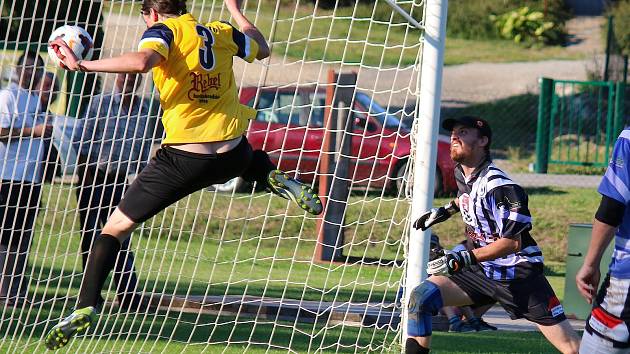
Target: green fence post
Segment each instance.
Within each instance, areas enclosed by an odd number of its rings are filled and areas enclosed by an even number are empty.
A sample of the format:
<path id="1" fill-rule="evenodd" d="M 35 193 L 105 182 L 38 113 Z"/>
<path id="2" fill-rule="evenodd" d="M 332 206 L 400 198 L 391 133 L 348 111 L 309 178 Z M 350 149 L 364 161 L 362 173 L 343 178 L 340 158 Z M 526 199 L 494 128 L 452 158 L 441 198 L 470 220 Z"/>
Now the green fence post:
<path id="1" fill-rule="evenodd" d="M 535 173 L 547 173 L 549 157 L 549 130 L 551 118 L 551 106 L 553 91 L 553 80 L 548 78 L 539 78 L 540 90 L 538 114 L 536 142 L 536 156 Z"/>
<path id="2" fill-rule="evenodd" d="M 615 138 L 616 139 L 623 129 L 624 120 L 625 114 L 625 92 L 626 86 L 624 82 L 617 82 L 616 85 L 615 99 L 614 110 L 614 128 L 613 132 L 614 136 L 613 142 Z"/>
<path id="3" fill-rule="evenodd" d="M 612 135 L 616 133 L 615 127 L 615 123 L 616 119 L 615 115 L 616 111 L 616 101 L 617 103 L 616 95 L 617 97 L 616 87 L 615 83 L 611 81 L 608 85 L 608 96 L 606 120 L 606 134 L 605 151 L 605 155 L 602 160 L 604 164 L 606 162 L 609 160 L 610 154 L 611 149 L 616 137 L 614 139 Z M 599 159 L 599 150 L 596 150 L 597 156 L 596 162 L 600 162 Z M 611 104 L 613 105 L 611 110 Z"/>

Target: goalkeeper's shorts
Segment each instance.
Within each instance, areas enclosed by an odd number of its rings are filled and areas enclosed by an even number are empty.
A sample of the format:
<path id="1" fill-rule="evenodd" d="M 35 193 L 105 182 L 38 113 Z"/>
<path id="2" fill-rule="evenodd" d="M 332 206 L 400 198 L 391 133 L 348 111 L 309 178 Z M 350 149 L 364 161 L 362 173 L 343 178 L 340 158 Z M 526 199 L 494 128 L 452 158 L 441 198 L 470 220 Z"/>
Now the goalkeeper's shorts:
<path id="1" fill-rule="evenodd" d="M 200 154 L 183 151 L 167 146 L 158 150 L 156 155 L 140 173 L 127 190 L 118 206 L 121 211 L 134 222 L 139 223 L 146 221 L 170 205 L 192 193 L 214 184 L 224 183 L 235 177 L 241 176 L 251 167 L 254 154 L 251 146 L 244 136 L 242 140 L 235 148 L 227 152 L 215 154 Z"/>
<path id="2" fill-rule="evenodd" d="M 595 299 L 593 309 L 586 322 L 585 335 L 596 336 L 601 339 L 608 341 L 609 345 L 614 348 L 630 348 L 630 336 L 629 332 L 630 324 L 630 299 L 628 295 L 630 288 L 630 279 L 621 279 L 612 277 L 608 273 Z M 607 345 L 603 345 L 602 350 L 606 350 Z"/>
<path id="3" fill-rule="evenodd" d="M 546 326 L 554 325 L 566 320 L 563 308 L 548 281 L 541 272 L 532 272 L 527 278 L 501 281 L 491 279 L 487 277 L 480 266 L 474 266 L 453 275 L 449 278 L 468 295 L 473 302 L 473 306 L 480 306 L 492 304 L 498 302 L 506 311 L 512 319 L 524 318 L 535 323 Z"/>

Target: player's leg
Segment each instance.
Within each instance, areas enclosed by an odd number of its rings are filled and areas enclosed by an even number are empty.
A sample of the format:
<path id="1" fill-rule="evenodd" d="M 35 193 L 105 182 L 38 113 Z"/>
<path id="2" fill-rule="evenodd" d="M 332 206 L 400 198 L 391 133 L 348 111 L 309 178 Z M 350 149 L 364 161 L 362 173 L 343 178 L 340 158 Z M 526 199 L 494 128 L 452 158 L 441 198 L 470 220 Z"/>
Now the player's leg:
<path id="1" fill-rule="evenodd" d="M 87 166 L 85 163 L 80 166 L 78 171 L 79 179 L 79 184 L 75 191 L 76 193 L 79 215 L 81 223 L 81 253 L 83 270 L 86 268 L 90 251 L 92 249 L 94 240 L 100 232 L 100 226 L 105 223 L 99 221 L 103 213 L 100 211 L 103 189 L 106 184 L 102 177 L 97 176 L 97 169 L 93 166 Z M 105 301 L 100 295 L 95 308 L 100 308 Z"/>
<path id="2" fill-rule="evenodd" d="M 464 309 L 468 307 L 444 306 L 442 309 L 442 311 L 447 318 L 449 322 L 449 332 L 469 332 L 476 330 L 470 326 L 466 321 L 462 320 L 462 313 L 461 309 Z"/>
<path id="3" fill-rule="evenodd" d="M 96 238 L 90 252 L 81 285 L 76 310 L 49 331 L 45 338 L 45 344 L 48 349 L 57 349 L 66 345 L 75 334 L 86 331 L 96 318 L 96 309 L 106 278 L 114 267 L 121 245 L 138 225 L 117 208 L 103 228 L 102 234 Z"/>
<path id="4" fill-rule="evenodd" d="M 282 171 L 278 170 L 276 166 L 271 161 L 267 153 L 261 150 L 253 151 L 251 162 L 241 176 L 245 180 L 251 182 L 257 182 L 258 185 L 269 189 L 274 193 L 284 198 L 293 200 L 296 204 L 309 213 L 317 215 L 323 211 L 323 207 L 318 195 L 310 186 L 292 178 Z M 243 140 L 249 144 L 244 136 Z"/>
<path id="5" fill-rule="evenodd" d="M 134 253 L 130 250 L 131 238 L 127 238 L 121 245 L 121 249 L 119 253 L 116 261 L 113 275 L 116 286 L 116 291 L 119 307 L 125 309 L 141 309 L 141 298 L 139 294 L 136 294 L 136 290 L 138 281 L 134 265 Z M 108 183 L 105 189 L 103 201 L 109 204 L 100 215 L 103 224 L 107 222 L 107 217 L 115 209 L 112 207 L 118 205 L 122 199 L 126 184 L 126 176 L 122 175 L 111 179 L 111 183 Z"/>
<path id="6" fill-rule="evenodd" d="M 472 301 L 468 294 L 449 278 L 442 276 L 432 276 L 414 289 L 410 297 L 410 302 L 407 309 L 408 313 L 408 323 L 407 330 L 409 337 L 406 342 L 406 354 L 428 353 L 431 341 L 432 327 L 432 317 L 444 306 L 458 306 L 471 304 Z"/>
<path id="7" fill-rule="evenodd" d="M 495 304 L 488 304 L 488 305 L 469 307 L 462 308 L 462 310 L 467 319 L 467 323 L 476 331 L 494 331 L 498 329 L 497 327 L 490 324 L 483 320 L 483 315 Z"/>
<path id="8" fill-rule="evenodd" d="M 89 255 L 81 285 L 78 302 L 73 313 L 52 328 L 45 337 L 45 345 L 50 349 L 56 349 L 65 346 L 74 335 L 87 330 L 96 317 L 96 306 L 106 279 L 116 263 L 121 246 L 138 224 L 148 219 L 182 196 L 179 191 L 183 182 L 178 174 L 180 168 L 168 164 L 174 160 L 161 150 L 151 162 L 139 175 L 127 191 L 124 198 L 103 226 L 101 234 L 94 239 L 92 248 Z"/>
<path id="9" fill-rule="evenodd" d="M 533 274 L 525 278 L 502 284 L 496 292 L 497 300 L 510 315 L 512 319 L 525 318 L 537 324 L 550 343 L 563 353 L 577 353 L 579 346 L 579 337 L 567 320 L 562 306 L 549 283 L 543 274 L 541 269 L 539 273 Z"/>
<path id="10" fill-rule="evenodd" d="M 548 326 L 538 324 L 538 327 L 543 334 L 551 344 L 563 354 L 569 354 L 578 353 L 580 339 L 575 331 L 571 326 L 568 320 L 565 320 L 557 324 Z"/>

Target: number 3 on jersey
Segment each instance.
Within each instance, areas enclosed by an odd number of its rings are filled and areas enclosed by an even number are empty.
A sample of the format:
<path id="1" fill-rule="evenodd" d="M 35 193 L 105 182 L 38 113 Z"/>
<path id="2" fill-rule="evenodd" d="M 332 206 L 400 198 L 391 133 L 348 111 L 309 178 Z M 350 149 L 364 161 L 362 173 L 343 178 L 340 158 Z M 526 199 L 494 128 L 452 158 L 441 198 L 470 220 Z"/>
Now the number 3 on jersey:
<path id="1" fill-rule="evenodd" d="M 197 25 L 196 30 L 198 34 L 203 40 L 203 46 L 200 47 L 199 52 L 199 60 L 200 64 L 205 70 L 210 71 L 214 69 L 215 61 L 214 54 L 212 48 L 213 43 L 214 45 L 214 38 L 211 30 L 201 25 Z"/>

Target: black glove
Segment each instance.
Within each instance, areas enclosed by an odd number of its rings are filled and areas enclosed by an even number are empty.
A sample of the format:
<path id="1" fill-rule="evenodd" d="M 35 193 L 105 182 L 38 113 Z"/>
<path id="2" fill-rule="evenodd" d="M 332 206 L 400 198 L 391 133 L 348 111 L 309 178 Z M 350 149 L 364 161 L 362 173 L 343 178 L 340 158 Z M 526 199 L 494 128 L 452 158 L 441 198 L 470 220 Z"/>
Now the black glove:
<path id="1" fill-rule="evenodd" d="M 430 250 L 429 257 L 429 261 L 432 261 L 442 257 L 445 255 L 445 252 L 443 248 L 439 246 L 438 247 L 432 248 Z"/>
<path id="2" fill-rule="evenodd" d="M 438 275 L 449 276 L 459 272 L 468 267 L 477 263 L 476 257 L 474 256 L 473 252 L 467 251 L 460 251 L 456 252 L 446 251 L 444 256 L 434 260 L 429 261 L 427 264 L 427 273 L 430 275 Z"/>
<path id="3" fill-rule="evenodd" d="M 416 230 L 420 229 L 424 231 L 433 225 L 442 222 L 446 220 L 459 211 L 459 209 L 455 203 L 452 201 L 442 207 L 433 208 L 422 215 L 414 222 L 413 226 Z"/>

